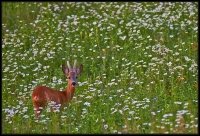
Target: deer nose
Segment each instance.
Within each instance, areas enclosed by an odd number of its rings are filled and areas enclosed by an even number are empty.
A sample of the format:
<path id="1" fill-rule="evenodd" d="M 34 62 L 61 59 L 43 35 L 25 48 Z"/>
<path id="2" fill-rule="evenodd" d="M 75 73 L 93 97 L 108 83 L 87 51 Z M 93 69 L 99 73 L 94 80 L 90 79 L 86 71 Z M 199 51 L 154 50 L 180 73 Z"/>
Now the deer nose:
<path id="1" fill-rule="evenodd" d="M 76 84 L 76 82 L 72 82 L 72 85 L 75 86 Z"/>

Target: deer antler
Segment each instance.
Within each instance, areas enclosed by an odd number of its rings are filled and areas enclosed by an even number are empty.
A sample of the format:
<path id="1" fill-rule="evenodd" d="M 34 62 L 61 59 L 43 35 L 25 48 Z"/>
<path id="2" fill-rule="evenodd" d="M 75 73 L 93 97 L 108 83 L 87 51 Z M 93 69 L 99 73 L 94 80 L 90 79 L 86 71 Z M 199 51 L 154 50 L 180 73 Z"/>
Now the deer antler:
<path id="1" fill-rule="evenodd" d="M 73 69 L 77 68 L 76 67 L 77 60 L 75 60 L 74 63 Z"/>
<path id="2" fill-rule="evenodd" d="M 67 61 L 67 65 L 70 70 L 71 68 L 69 61 Z"/>

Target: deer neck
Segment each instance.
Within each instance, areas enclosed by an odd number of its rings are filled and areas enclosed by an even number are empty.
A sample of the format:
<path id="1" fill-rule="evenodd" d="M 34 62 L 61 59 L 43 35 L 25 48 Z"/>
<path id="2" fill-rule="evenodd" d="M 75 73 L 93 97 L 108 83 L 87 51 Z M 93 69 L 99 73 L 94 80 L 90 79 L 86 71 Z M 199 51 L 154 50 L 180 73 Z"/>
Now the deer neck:
<path id="1" fill-rule="evenodd" d="M 67 99 L 67 101 L 70 101 L 73 97 L 75 91 L 75 87 L 72 87 L 72 86 L 68 84 L 67 88 L 65 90 L 66 95 Z"/>

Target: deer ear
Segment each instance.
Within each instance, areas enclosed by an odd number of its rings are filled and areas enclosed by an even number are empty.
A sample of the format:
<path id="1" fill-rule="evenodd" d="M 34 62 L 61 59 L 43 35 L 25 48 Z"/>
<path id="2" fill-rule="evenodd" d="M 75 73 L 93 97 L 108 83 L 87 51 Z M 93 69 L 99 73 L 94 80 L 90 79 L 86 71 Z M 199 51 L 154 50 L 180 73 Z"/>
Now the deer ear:
<path id="1" fill-rule="evenodd" d="M 77 67 L 77 74 L 79 75 L 83 70 L 83 66 L 82 63 L 78 69 Z"/>
<path id="2" fill-rule="evenodd" d="M 62 64 L 62 70 L 64 74 L 68 74 L 69 73 L 69 69 L 65 66 L 67 65 Z"/>

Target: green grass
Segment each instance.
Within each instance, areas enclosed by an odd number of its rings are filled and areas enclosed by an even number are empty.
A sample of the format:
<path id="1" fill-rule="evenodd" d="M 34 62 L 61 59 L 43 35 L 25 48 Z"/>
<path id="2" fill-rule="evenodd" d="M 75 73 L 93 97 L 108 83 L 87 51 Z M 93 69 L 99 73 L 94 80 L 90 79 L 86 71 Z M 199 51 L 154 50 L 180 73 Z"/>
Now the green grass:
<path id="1" fill-rule="evenodd" d="M 48 134 L 57 133 L 61 134 L 78 133 L 142 133 L 197 133 L 198 125 L 198 114 L 197 59 L 197 55 L 198 47 L 197 38 L 198 2 L 194 3 L 176 2 L 172 3 L 142 2 L 138 3 L 132 2 L 127 3 L 121 2 L 92 3 L 92 2 L 79 3 L 70 2 L 72 3 L 20 2 L 2 2 L 2 96 L 2 130 L 3 134 L 14 133 Z M 68 60 L 73 61 L 77 59 L 79 63 L 83 64 L 83 72 L 79 79 L 79 85 L 71 102 L 59 113 L 52 113 L 47 110 L 43 111 L 40 120 L 34 119 L 34 114 L 31 97 L 33 88 L 38 85 L 44 85 L 61 90 L 65 88 L 67 84 L 60 66 Z"/>

